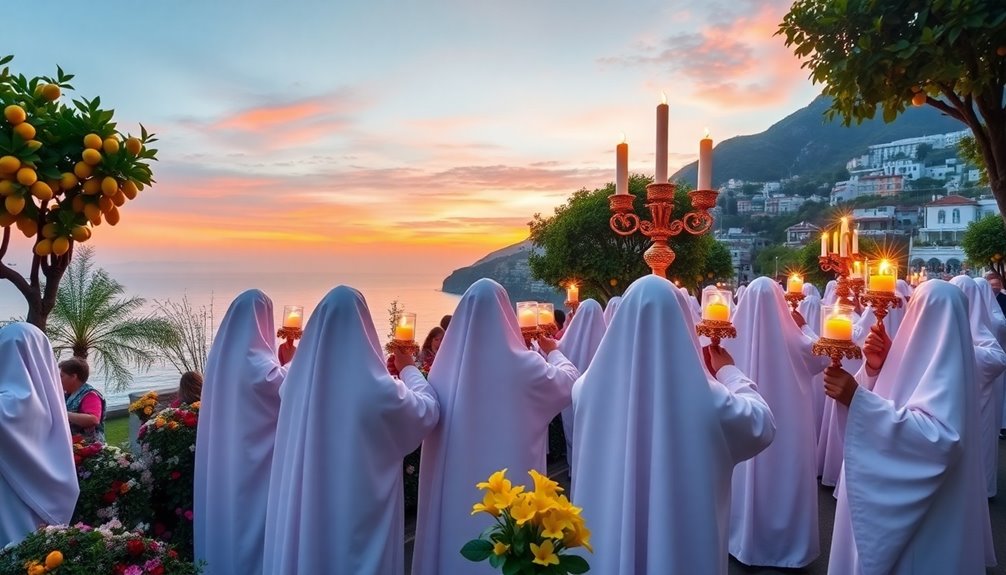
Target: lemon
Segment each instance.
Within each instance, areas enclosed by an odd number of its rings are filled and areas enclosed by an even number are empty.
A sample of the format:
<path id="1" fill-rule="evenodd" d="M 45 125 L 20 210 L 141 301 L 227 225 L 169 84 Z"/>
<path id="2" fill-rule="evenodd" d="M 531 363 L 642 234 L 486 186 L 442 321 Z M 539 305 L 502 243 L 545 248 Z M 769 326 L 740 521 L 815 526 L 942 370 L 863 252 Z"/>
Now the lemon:
<path id="1" fill-rule="evenodd" d="M 73 189 L 78 185 L 79 181 L 76 175 L 70 172 L 65 172 L 61 174 L 60 183 L 60 188 L 65 191 L 69 191 Z"/>
<path id="2" fill-rule="evenodd" d="M 26 186 L 29 186 L 33 184 L 37 181 L 37 174 L 34 169 L 26 167 L 22 167 L 17 172 L 16 178 L 19 183 Z"/>
<path id="3" fill-rule="evenodd" d="M 21 166 L 21 162 L 17 157 L 9 155 L 0 157 L 0 173 L 9 174 L 15 173 Z"/>
<path id="4" fill-rule="evenodd" d="M 30 192 L 37 198 L 42 201 L 47 201 L 53 198 L 53 191 L 47 183 L 41 181 L 37 181 L 30 186 Z"/>

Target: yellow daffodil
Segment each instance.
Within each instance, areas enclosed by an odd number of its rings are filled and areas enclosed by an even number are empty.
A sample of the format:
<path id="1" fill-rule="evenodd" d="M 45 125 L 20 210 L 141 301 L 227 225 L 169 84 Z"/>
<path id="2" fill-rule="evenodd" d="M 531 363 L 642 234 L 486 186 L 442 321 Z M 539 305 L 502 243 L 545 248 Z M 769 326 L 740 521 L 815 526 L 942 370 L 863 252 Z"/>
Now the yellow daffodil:
<path id="1" fill-rule="evenodd" d="M 545 540 L 540 546 L 533 543 L 530 544 L 530 548 L 534 556 L 533 563 L 545 566 L 559 564 L 559 558 L 557 554 L 555 554 L 553 544 L 551 540 Z"/>
<path id="2" fill-rule="evenodd" d="M 499 541 L 496 541 L 494 544 L 493 553 L 498 556 L 504 555 L 509 551 L 510 546 Z"/>
<path id="3" fill-rule="evenodd" d="M 481 512 L 489 513 L 495 517 L 498 517 L 500 513 L 500 509 L 496 505 L 496 498 L 494 493 L 488 491 L 485 495 L 482 503 L 478 503 L 473 506 L 471 516 Z"/>
<path id="4" fill-rule="evenodd" d="M 564 538 L 564 529 L 574 530 L 574 525 L 567 514 L 563 511 L 558 509 L 552 509 L 544 515 L 541 522 L 542 528 L 541 536 L 561 540 Z"/>
<path id="5" fill-rule="evenodd" d="M 557 496 L 563 489 L 558 483 L 550 479 L 546 476 L 534 470 L 530 470 L 528 474 L 532 477 L 535 486 L 534 491 L 548 497 L 553 498 Z"/>
<path id="6" fill-rule="evenodd" d="M 506 491 L 510 491 L 512 486 L 511 481 L 505 478 L 506 468 L 493 473 L 489 478 L 487 482 L 480 482 L 475 485 L 479 489 L 487 490 L 491 492 L 498 493 Z"/>
<path id="7" fill-rule="evenodd" d="M 534 503 L 533 494 L 525 493 L 518 497 L 517 501 L 511 506 L 510 511 L 511 517 L 516 521 L 517 525 L 522 526 L 535 517 L 537 509 Z"/>

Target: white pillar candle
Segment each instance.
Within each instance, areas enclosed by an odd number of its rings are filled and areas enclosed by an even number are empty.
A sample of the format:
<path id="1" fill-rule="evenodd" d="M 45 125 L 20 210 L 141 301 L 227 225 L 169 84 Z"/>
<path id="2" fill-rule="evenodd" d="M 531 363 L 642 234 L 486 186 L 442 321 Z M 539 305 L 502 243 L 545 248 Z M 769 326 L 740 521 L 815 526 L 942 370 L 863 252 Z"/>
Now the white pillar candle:
<path id="1" fill-rule="evenodd" d="M 657 107 L 656 114 L 657 118 L 656 135 L 656 156 L 655 179 L 655 183 L 667 183 L 668 179 L 667 167 L 668 165 L 668 130 L 669 108 L 666 102 L 666 95 L 662 94 L 662 101 Z"/>
<path id="2" fill-rule="evenodd" d="M 709 135 L 708 130 L 706 130 L 705 137 L 700 140 L 699 153 L 697 190 L 707 190 L 712 189 L 712 160 L 713 142 Z"/>
<path id="3" fill-rule="evenodd" d="M 628 146 L 623 135 L 621 141 L 616 146 L 616 194 L 625 195 L 629 194 L 628 185 Z"/>
<path id="4" fill-rule="evenodd" d="M 828 254 L 828 240 L 829 232 L 823 232 L 821 238 L 821 251 L 820 256 L 825 258 Z"/>
<path id="5" fill-rule="evenodd" d="M 852 253 L 857 256 L 859 252 L 859 240 L 858 227 L 853 229 L 852 244 Z"/>

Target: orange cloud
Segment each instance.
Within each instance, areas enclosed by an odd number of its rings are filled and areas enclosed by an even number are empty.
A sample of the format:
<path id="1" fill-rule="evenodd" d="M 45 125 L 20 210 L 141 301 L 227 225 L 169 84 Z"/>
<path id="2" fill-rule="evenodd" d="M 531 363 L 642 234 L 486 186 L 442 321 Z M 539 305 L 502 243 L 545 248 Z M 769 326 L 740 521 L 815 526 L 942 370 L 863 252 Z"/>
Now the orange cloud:
<path id="1" fill-rule="evenodd" d="M 304 102 L 263 107 L 240 112 L 216 123 L 215 128 L 224 130 L 233 129 L 256 132 L 272 129 L 280 125 L 306 120 L 321 114 L 325 112 L 325 107 L 318 102 Z"/>

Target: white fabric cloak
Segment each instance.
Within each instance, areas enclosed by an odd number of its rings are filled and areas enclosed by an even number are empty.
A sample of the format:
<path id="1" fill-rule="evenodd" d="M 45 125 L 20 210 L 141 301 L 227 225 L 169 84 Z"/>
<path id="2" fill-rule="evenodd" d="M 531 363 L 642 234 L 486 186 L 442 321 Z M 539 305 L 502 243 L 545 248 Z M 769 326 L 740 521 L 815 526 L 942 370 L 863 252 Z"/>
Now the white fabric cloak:
<path id="1" fill-rule="evenodd" d="M 208 355 L 201 398 L 200 421 L 197 430 L 194 487 L 194 547 L 196 560 L 206 560 L 205 575 L 241 574 L 256 575 L 262 573 L 262 552 L 265 534 L 266 508 L 277 421 L 280 409 L 279 390 L 288 369 L 278 363 L 272 301 L 260 290 L 248 290 L 237 296 L 226 312 Z"/>
<path id="2" fill-rule="evenodd" d="M 585 372 L 595 353 L 606 330 L 602 309 L 598 302 L 592 299 L 587 299 L 581 303 L 559 345 L 559 349 L 581 373 Z M 573 468 L 572 454 L 573 424 L 573 410 L 571 404 L 562 410 L 562 421 L 567 451 L 567 462 L 571 473 Z"/>
<path id="3" fill-rule="evenodd" d="M 605 306 L 603 315 L 606 325 L 610 325 L 611 321 L 621 302 L 622 298 L 621 296 L 615 296 L 610 298 Z"/>
<path id="4" fill-rule="evenodd" d="M 821 331 L 821 308 L 822 302 L 817 288 L 813 284 L 805 283 L 803 287 L 804 298 L 798 305 L 797 310 L 804 318 L 810 331 L 818 335 Z M 826 397 L 824 390 L 822 376 L 819 374 L 814 376 L 810 389 L 813 402 L 814 435 L 815 445 L 820 437 Z"/>
<path id="5" fill-rule="evenodd" d="M 1001 381 L 1001 377 L 1006 369 L 1006 354 L 995 336 L 991 310 L 986 307 L 986 301 L 977 283 L 970 276 L 960 275 L 951 279 L 950 283 L 961 289 L 967 297 L 969 309 L 969 319 L 974 347 L 979 398 L 978 403 L 981 422 L 981 437 L 982 457 L 987 496 L 991 498 L 997 495 L 999 423 L 997 404 L 1002 402 L 993 390 Z"/>
<path id="6" fill-rule="evenodd" d="M 735 303 L 739 303 L 741 298 L 747 289 L 747 285 L 741 285 L 736 288 L 735 294 Z"/>
<path id="7" fill-rule="evenodd" d="M 833 399 L 825 397 L 822 421 L 817 448 L 817 455 L 818 473 L 822 485 L 832 487 L 837 484 L 842 468 L 844 449 L 844 432 L 838 425 L 838 405 Z M 853 340 L 858 346 L 862 347 L 876 318 L 871 308 L 867 306 L 864 310 L 862 316 L 854 315 Z M 853 373 L 857 373 L 863 364 L 863 359 L 844 359 L 843 368 Z"/>
<path id="8" fill-rule="evenodd" d="M 825 293 L 822 297 L 822 305 L 834 305 L 837 300 L 837 280 L 830 280 L 826 285 Z"/>
<path id="9" fill-rule="evenodd" d="M 706 372 L 686 299 L 667 280 L 651 275 L 637 280 L 627 291 L 618 315 L 609 327 L 591 365 L 574 387 L 574 449 L 576 486 L 573 498 L 592 533 L 593 556 L 588 557 L 592 573 L 611 575 L 664 575 L 671 573 L 727 574 L 731 473 L 736 464 L 757 454 L 771 443 L 775 429 L 771 411 L 751 382 L 733 365 L 721 369 L 716 380 Z"/>
<path id="10" fill-rule="evenodd" d="M 975 278 L 976 283 L 981 287 L 981 291 L 986 300 L 986 306 L 990 311 L 990 316 L 992 320 L 993 332 L 1000 344 L 1006 351 L 1006 319 L 997 301 L 990 284 L 983 278 Z M 996 408 L 1001 429 L 1006 429 L 1006 375 L 1005 373 L 993 387 L 993 397 L 999 400 L 993 399 L 993 403 Z"/>
<path id="11" fill-rule="evenodd" d="M 38 328 L 26 323 L 14 323 L 0 329 L 0 548 L 18 542 L 41 526 L 65 524 L 71 519 L 79 492 L 63 390 L 60 382 L 58 369 L 50 342 Z"/>
<path id="12" fill-rule="evenodd" d="M 514 310 L 503 287 L 490 279 L 477 280 L 460 300 L 429 377 L 441 401 L 441 421 L 423 443 L 416 531 L 412 568 L 412 575 L 487 574 L 498 573 L 486 562 L 474 564 L 459 554 L 463 545 L 486 529 L 490 523 L 484 515 L 471 516 L 472 505 L 482 499 L 475 484 L 485 480 L 494 472 L 505 468 L 516 484 L 530 484 L 529 470 L 534 469 L 546 474 L 546 436 L 549 423 L 570 401 L 571 388 L 580 372 L 556 349 L 545 359 L 537 352 L 528 350 L 521 335 Z"/>
<path id="13" fill-rule="evenodd" d="M 845 467 L 837 492 L 837 511 L 828 573 L 839 575 L 944 574 L 967 575 L 984 573 L 987 559 L 994 563 L 988 512 L 983 487 L 979 441 L 978 394 L 966 298 L 960 290 L 940 280 L 929 280 L 917 289 L 883 368 L 875 380 L 861 371 L 857 377 L 861 384 L 848 408 L 842 406 L 845 434 Z"/>
<path id="14" fill-rule="evenodd" d="M 358 575 L 399 575 L 405 572 L 404 529 L 403 458 L 414 450 L 438 420 L 439 408 L 435 395 L 416 367 L 406 367 L 398 380 L 389 375 L 371 316 L 363 296 L 351 287 L 339 286 L 330 291 L 312 314 L 283 386 L 268 500 L 263 573 L 270 574 L 344 573 Z"/>
<path id="15" fill-rule="evenodd" d="M 812 391 L 814 376 L 820 374 L 829 363 L 829 358 L 814 356 L 811 351 L 814 340 L 799 329 L 793 320 L 781 287 L 769 277 L 759 277 L 750 284 L 736 310 L 733 321 L 738 333 L 738 338 L 723 341 L 741 372 L 758 382 L 758 391 L 771 409 L 776 425 L 776 432 L 772 445 L 753 458 L 738 464 L 733 471 L 729 553 L 746 565 L 794 568 L 806 566 L 820 554 L 820 541 L 818 525 L 818 487 L 816 479 L 816 443 Z"/>

